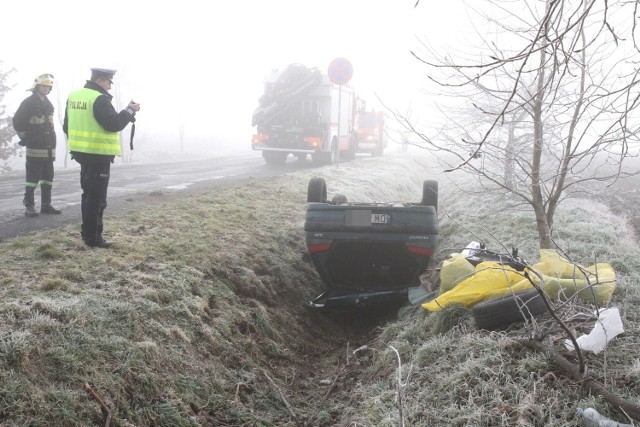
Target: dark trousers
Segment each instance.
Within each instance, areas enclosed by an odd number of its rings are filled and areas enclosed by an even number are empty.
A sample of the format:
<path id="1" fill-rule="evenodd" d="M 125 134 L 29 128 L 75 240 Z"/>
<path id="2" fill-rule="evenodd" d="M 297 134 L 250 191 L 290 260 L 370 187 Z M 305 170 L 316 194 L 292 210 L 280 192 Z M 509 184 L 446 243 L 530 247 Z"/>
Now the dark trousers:
<path id="1" fill-rule="evenodd" d="M 102 220 L 104 211 L 107 206 L 107 191 L 109 182 L 110 170 L 110 163 L 100 163 L 98 164 L 81 164 L 81 187 L 83 191 L 81 199 L 82 223 L 82 238 L 86 241 L 95 241 L 100 239 L 103 229 L 103 224 Z"/>
<path id="2" fill-rule="evenodd" d="M 51 186 L 54 178 L 54 171 L 53 160 L 49 158 L 27 157 L 25 166 L 26 172 L 26 185 L 35 188 L 38 183 Z"/>
<path id="3" fill-rule="evenodd" d="M 25 168 L 27 173 L 27 187 L 36 188 L 38 184 L 51 186 L 53 183 L 53 160 L 49 158 L 31 157 L 27 157 L 27 160 L 25 164 Z"/>
<path id="4" fill-rule="evenodd" d="M 41 187 L 41 192 L 42 204 L 51 204 L 51 192 L 54 175 L 54 164 L 52 158 L 47 158 L 31 157 L 27 156 L 25 165 L 26 173 L 25 195 L 24 206 L 34 206 L 34 191 L 39 183 Z"/>

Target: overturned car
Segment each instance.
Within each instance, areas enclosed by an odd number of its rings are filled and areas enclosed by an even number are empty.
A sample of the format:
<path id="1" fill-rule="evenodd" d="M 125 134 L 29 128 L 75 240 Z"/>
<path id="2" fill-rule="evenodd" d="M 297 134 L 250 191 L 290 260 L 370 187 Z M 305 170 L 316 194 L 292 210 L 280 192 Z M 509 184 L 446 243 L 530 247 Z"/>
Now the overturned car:
<path id="1" fill-rule="evenodd" d="M 312 178 L 308 184 L 306 217 L 304 227 L 308 252 L 316 269 L 327 288 L 325 292 L 306 304 L 310 307 L 318 308 L 364 306 L 407 302 L 409 288 L 420 286 L 420 277 L 428 267 L 438 242 L 438 219 L 437 215 L 438 181 L 429 180 L 423 181 L 422 198 L 419 203 L 399 202 L 380 203 L 350 202 L 345 195 L 338 194 L 328 201 L 326 183 L 323 178 Z"/>

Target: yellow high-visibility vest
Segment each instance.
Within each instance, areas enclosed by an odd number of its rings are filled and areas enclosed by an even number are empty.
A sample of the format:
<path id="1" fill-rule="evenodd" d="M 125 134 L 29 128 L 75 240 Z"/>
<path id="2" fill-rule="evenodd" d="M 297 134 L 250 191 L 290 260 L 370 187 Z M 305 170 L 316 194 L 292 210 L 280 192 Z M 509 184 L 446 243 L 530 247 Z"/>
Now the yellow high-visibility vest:
<path id="1" fill-rule="evenodd" d="M 121 150 L 118 132 L 110 132 L 105 130 L 96 120 L 93 113 L 93 106 L 96 99 L 102 94 L 94 89 L 83 88 L 71 93 L 67 101 L 68 137 L 68 143 L 69 151 L 105 155 L 121 155 Z"/>

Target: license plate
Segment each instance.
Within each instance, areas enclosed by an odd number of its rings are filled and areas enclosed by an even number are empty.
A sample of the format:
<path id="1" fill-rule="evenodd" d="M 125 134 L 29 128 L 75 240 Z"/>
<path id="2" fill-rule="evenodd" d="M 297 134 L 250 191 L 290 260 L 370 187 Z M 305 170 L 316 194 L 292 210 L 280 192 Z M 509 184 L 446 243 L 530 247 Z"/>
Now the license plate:
<path id="1" fill-rule="evenodd" d="M 391 215 L 387 214 L 373 213 L 371 215 L 371 224 L 390 224 L 391 220 Z"/>
<path id="2" fill-rule="evenodd" d="M 383 213 L 372 213 L 371 210 L 348 210 L 345 214 L 345 225 L 350 226 L 369 226 L 375 224 L 391 224 L 391 215 Z"/>

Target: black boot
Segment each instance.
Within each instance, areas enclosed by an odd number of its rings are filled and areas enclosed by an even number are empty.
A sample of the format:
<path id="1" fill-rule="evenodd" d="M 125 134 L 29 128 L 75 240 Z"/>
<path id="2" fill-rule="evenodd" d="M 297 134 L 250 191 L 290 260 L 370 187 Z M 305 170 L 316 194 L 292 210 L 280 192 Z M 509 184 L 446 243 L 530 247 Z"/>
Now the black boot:
<path id="1" fill-rule="evenodd" d="M 101 233 L 102 231 L 102 227 L 100 224 L 98 227 L 99 232 L 91 232 L 87 231 L 88 227 L 87 228 L 83 223 L 81 232 L 84 243 L 88 246 L 94 248 L 108 248 L 112 246 L 112 242 L 104 240 Z"/>
<path id="2" fill-rule="evenodd" d="M 99 237 L 94 240 L 85 240 L 85 244 L 90 247 L 100 248 L 104 248 L 104 249 L 108 248 L 112 246 L 112 242 L 104 240 L 101 235 Z"/>
<path id="3" fill-rule="evenodd" d="M 100 217 L 99 222 L 97 228 L 96 247 L 104 248 L 108 248 L 114 244 L 110 241 L 105 241 L 102 235 L 103 231 L 103 225 L 102 220 Z"/>
<path id="4" fill-rule="evenodd" d="M 23 204 L 26 208 L 25 215 L 30 217 L 39 215 L 35 209 L 34 194 L 34 187 L 25 187 L 25 192 L 23 202 Z"/>
<path id="5" fill-rule="evenodd" d="M 41 208 L 40 212 L 43 214 L 61 214 L 61 211 L 55 208 L 51 204 L 51 193 L 52 187 L 49 185 L 45 185 L 41 184 Z"/>

